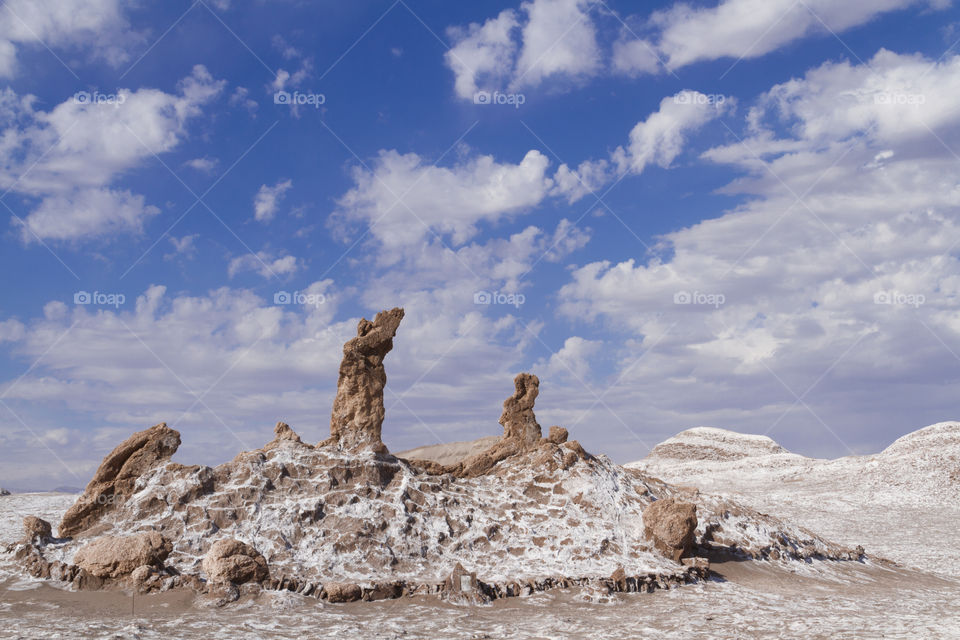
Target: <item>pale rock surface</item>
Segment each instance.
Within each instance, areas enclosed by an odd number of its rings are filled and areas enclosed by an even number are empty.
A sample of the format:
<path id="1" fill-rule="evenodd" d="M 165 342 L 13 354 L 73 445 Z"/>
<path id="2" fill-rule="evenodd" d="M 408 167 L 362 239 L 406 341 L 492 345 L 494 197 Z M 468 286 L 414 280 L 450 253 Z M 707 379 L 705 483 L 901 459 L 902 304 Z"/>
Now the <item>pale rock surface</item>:
<path id="1" fill-rule="evenodd" d="M 401 307 L 377 313 L 373 322 L 363 319 L 358 323 L 357 336 L 344 345 L 336 395 L 331 416 L 331 437 L 320 445 L 336 444 L 341 450 L 353 452 L 367 450 L 386 453 L 386 448 L 381 439 L 381 429 L 385 413 L 383 398 L 383 391 L 386 384 L 386 375 L 383 362 L 386 355 L 393 347 L 393 338 L 405 313 Z"/>
<path id="2" fill-rule="evenodd" d="M 261 582 L 269 578 L 269 572 L 265 558 L 251 546 L 232 538 L 224 538 L 214 543 L 205 556 L 202 565 L 204 571 L 211 582 L 227 582 L 235 584 L 244 584 L 248 582 Z"/>
<path id="3" fill-rule="evenodd" d="M 683 555 L 688 553 L 694 541 L 694 536 L 698 523 L 696 515 L 696 505 L 688 502 L 683 502 L 671 497 L 655 501 L 644 510 L 643 517 L 646 535 L 654 541 L 656 548 L 675 561 L 679 561 Z"/>
<path id="4" fill-rule="evenodd" d="M 138 568 L 144 565 L 160 568 L 173 549 L 172 543 L 155 531 L 128 536 L 102 536 L 89 543 L 77 551 L 74 557 L 74 563 L 94 576 L 101 578 L 117 578 L 131 574 Z"/>
<path id="5" fill-rule="evenodd" d="M 180 445 L 180 434 L 163 423 L 142 431 L 135 433 L 113 450 L 103 461 L 82 495 L 63 517 L 58 529 L 61 537 L 75 536 L 92 526 L 103 514 L 108 512 L 129 497 L 138 478 L 161 463 L 168 461 Z"/>
<path id="6" fill-rule="evenodd" d="M 23 521 L 25 540 L 42 543 L 52 538 L 52 529 L 51 524 L 47 521 L 35 516 L 26 516 Z"/>

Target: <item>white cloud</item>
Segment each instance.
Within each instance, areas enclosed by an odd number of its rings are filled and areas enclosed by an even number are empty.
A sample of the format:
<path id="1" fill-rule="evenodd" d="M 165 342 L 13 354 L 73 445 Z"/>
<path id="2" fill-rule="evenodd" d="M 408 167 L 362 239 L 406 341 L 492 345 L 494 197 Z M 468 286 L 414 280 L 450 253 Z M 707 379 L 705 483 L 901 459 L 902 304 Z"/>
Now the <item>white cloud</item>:
<path id="1" fill-rule="evenodd" d="M 129 60 L 128 48 L 132 43 L 142 43 L 144 37 L 131 29 L 123 13 L 123 3 L 118 0 L 7 0 L 0 11 L 0 77 L 12 77 L 19 71 L 16 56 L 18 47 L 28 46 L 72 49 L 88 53 L 94 58 L 104 60 L 115 67 Z"/>
<path id="2" fill-rule="evenodd" d="M 152 89 L 120 90 L 107 102 L 70 98 L 47 112 L 34 110 L 31 97 L 21 98 L 8 89 L 2 98 L 2 110 L 18 116 L 7 121 L 19 123 L 2 131 L 3 143 L 0 147 L 0 186 L 28 197 L 40 197 L 40 204 L 24 218 L 23 239 L 79 240 L 141 230 L 144 221 L 158 211 L 154 207 L 145 205 L 142 197 L 110 187 L 118 176 L 137 167 L 144 161 L 171 150 L 185 137 L 187 121 L 200 115 L 200 107 L 215 98 L 224 82 L 214 80 L 203 66 L 196 66 L 191 75 L 179 83 L 179 96 Z"/>
<path id="3" fill-rule="evenodd" d="M 219 161 L 215 158 L 201 157 L 192 159 L 186 162 L 186 166 L 203 173 L 210 173 L 219 165 Z"/>
<path id="4" fill-rule="evenodd" d="M 273 186 L 262 184 L 254 198 L 254 207 L 255 219 L 261 222 L 270 222 L 276 215 L 279 203 L 285 196 L 292 186 L 292 180 L 289 179 L 276 182 Z"/>
<path id="5" fill-rule="evenodd" d="M 142 233 L 144 222 L 159 213 L 159 209 L 145 204 L 143 196 L 124 191 L 96 188 L 85 188 L 66 193 L 47 197 L 22 221 L 17 223 L 21 228 L 21 239 L 28 244 L 36 239 L 60 241 L 109 237 L 126 233 Z"/>
<path id="6" fill-rule="evenodd" d="M 512 83 L 514 87 L 538 86 L 543 80 L 552 76 L 587 77 L 594 75 L 600 69 L 600 53 L 597 45 L 595 28 L 588 12 L 591 4 L 590 0 L 533 0 L 522 5 L 529 18 L 522 32 L 522 48 L 516 64 L 516 76 Z"/>
<path id="7" fill-rule="evenodd" d="M 615 72 L 632 76 L 655 73 L 659 68 L 661 60 L 653 45 L 649 41 L 642 39 L 622 38 L 614 43 L 611 64 Z"/>
<path id="8" fill-rule="evenodd" d="M 300 262 L 296 257 L 291 255 L 275 258 L 270 252 L 260 251 L 255 255 L 250 253 L 239 256 L 231 260 L 228 265 L 228 274 L 231 279 L 237 274 L 246 271 L 253 271 L 265 278 L 275 278 L 295 273 L 301 267 Z"/>
<path id="9" fill-rule="evenodd" d="M 402 155 L 394 151 L 381 151 L 370 173 L 358 167 L 354 173 L 355 186 L 339 200 L 340 215 L 353 220 L 361 220 L 371 225 L 371 233 L 387 249 L 416 244 L 433 230 L 441 234 L 450 234 L 455 245 L 462 244 L 476 233 L 478 224 L 483 221 L 492 222 L 535 206 L 544 199 L 553 182 L 545 175 L 550 161 L 541 153 L 534 150 L 528 152 L 518 164 L 499 163 L 492 156 L 480 155 L 451 168 L 432 166 L 414 153 Z"/>
<path id="10" fill-rule="evenodd" d="M 196 245 L 196 241 L 200 234 L 192 234 L 178 238 L 174 236 L 168 236 L 168 240 L 173 246 L 173 252 L 164 255 L 164 260 L 172 260 L 178 256 L 182 256 L 189 259 L 195 256 L 197 251 Z"/>
<path id="11" fill-rule="evenodd" d="M 564 344 L 558 351 L 552 354 L 546 362 L 542 361 L 538 363 L 537 368 L 545 379 L 553 380 L 567 378 L 572 378 L 574 382 L 583 381 L 590 378 L 590 359 L 597 354 L 603 345 L 601 341 L 588 340 L 578 336 L 571 336 L 565 340 Z"/>
<path id="12" fill-rule="evenodd" d="M 612 156 L 621 172 L 630 171 L 639 175 L 649 163 L 667 168 L 681 152 L 686 141 L 686 136 L 731 108 L 734 100 L 723 97 L 716 98 L 694 91 L 685 90 L 662 100 L 658 110 L 631 130 L 629 144 L 625 149 L 620 146 Z"/>
<path id="13" fill-rule="evenodd" d="M 496 87 L 507 78 L 513 67 L 513 59 L 518 48 L 513 37 L 513 31 L 520 26 L 516 14 L 513 10 L 504 10 L 495 18 L 489 19 L 482 25 L 474 23 L 465 28 L 454 27 L 448 30 L 450 37 L 456 43 L 445 55 L 446 63 L 455 73 L 455 90 L 458 97 L 471 100 L 480 87 L 478 83 L 488 80 Z"/>
<path id="14" fill-rule="evenodd" d="M 756 58 L 813 33 L 829 35 L 830 31 L 840 33 L 852 27 L 865 23 L 881 14 L 919 4 L 929 4 L 935 7 L 942 3 L 930 3 L 923 0 L 877 0 L 868 3 L 850 2 L 836 2 L 832 0 L 806 0 L 802 3 L 791 0 L 724 0 L 713 7 L 694 7 L 685 3 L 678 3 L 668 9 L 654 13 L 650 20 L 660 31 L 658 47 L 669 68 L 678 68 L 699 61 L 726 57 L 739 58 Z"/>
<path id="15" fill-rule="evenodd" d="M 471 99 L 478 90 L 518 89 L 537 86 L 549 78 L 576 80 L 595 75 L 601 68 L 601 55 L 596 39 L 596 31 L 588 10 L 592 3 L 587 0 L 532 0 L 521 4 L 522 19 L 515 10 L 506 10 L 482 24 L 474 23 L 465 28 L 450 28 L 448 32 L 455 45 L 445 54 L 446 63 L 455 74 L 455 92 L 460 98 Z"/>
<path id="16" fill-rule="evenodd" d="M 627 336 L 621 364 L 623 379 L 604 401 L 612 406 L 645 405 L 645 425 L 663 435 L 697 423 L 774 432 L 770 435 L 803 445 L 798 435 L 823 426 L 842 435 L 832 451 L 854 442 L 878 448 L 893 434 L 953 415 L 949 397 L 957 391 L 955 352 L 960 352 L 960 264 L 954 255 L 960 209 L 955 157 L 943 147 L 960 148 L 960 115 L 942 106 L 960 82 L 960 60 L 952 56 L 940 62 L 881 51 L 867 66 L 829 63 L 767 91 L 748 114 L 744 142 L 711 149 L 703 157 L 745 172 L 722 191 L 750 197 L 738 208 L 663 236 L 659 251 L 645 260 L 597 261 L 577 268 L 559 294 L 563 314 L 617 328 Z M 926 95 L 928 101 L 891 105 L 875 96 L 902 93 Z M 815 384 L 804 401 L 811 411 L 795 399 Z M 911 402 L 889 402 L 908 393 Z"/>

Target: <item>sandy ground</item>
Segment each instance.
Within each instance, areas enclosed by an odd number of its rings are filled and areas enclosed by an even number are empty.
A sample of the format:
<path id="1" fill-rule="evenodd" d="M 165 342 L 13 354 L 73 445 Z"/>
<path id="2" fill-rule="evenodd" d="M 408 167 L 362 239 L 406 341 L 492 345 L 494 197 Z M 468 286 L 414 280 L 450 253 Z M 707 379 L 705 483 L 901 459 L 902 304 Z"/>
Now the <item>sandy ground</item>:
<path id="1" fill-rule="evenodd" d="M 397 457 L 408 459 L 420 459 L 433 461 L 440 464 L 449 465 L 454 464 L 476 453 L 480 453 L 498 442 L 502 438 L 498 436 L 489 436 L 475 440 L 426 446 L 395 453 Z"/>
<path id="2" fill-rule="evenodd" d="M 653 594 L 622 594 L 603 602 L 584 601 L 580 590 L 558 590 L 476 607 L 453 606 L 429 598 L 342 605 L 332 605 L 290 594 L 270 594 L 219 609 L 205 607 L 189 593 L 179 592 L 133 598 L 124 592 L 98 593 L 64 591 L 33 580 L 12 579 L 0 583 L 0 638 L 353 638 L 600 638 L 604 637 L 731 638 L 960 638 L 959 583 L 899 570 L 859 565 L 808 567 L 802 576 L 756 562 L 716 564 L 717 578 L 705 583 Z"/>

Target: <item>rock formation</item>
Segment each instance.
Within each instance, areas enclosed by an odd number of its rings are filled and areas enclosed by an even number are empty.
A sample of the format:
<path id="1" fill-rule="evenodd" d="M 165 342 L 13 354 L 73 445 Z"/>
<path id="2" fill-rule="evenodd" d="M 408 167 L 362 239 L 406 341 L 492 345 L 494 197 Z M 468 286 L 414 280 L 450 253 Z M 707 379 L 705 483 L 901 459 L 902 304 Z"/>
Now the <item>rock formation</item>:
<path id="1" fill-rule="evenodd" d="M 135 570 L 144 565 L 160 569 L 174 546 L 156 531 L 129 536 L 102 536 L 82 547 L 75 555 L 74 562 L 80 568 L 99 578 L 117 578 L 132 574 Z"/>
<path id="2" fill-rule="evenodd" d="M 673 560 L 678 561 L 689 552 L 694 540 L 694 535 L 698 524 L 695 505 L 688 502 L 681 502 L 672 497 L 655 501 L 643 511 L 643 520 L 645 528 L 645 535 L 653 541 L 656 548 Z"/>
<path id="3" fill-rule="evenodd" d="M 8 496 L 12 493 L 4 488 L 0 487 L 0 496 Z"/>
<path id="4" fill-rule="evenodd" d="M 30 541 L 36 543 L 42 544 L 52 538 L 52 528 L 50 523 L 42 519 L 35 516 L 26 516 L 23 521 L 25 536 L 24 540 Z"/>
<path id="5" fill-rule="evenodd" d="M 385 413 L 383 398 L 386 376 L 383 360 L 393 346 L 393 338 L 404 315 L 403 308 L 395 308 L 377 314 L 373 322 L 361 318 L 358 325 L 356 337 L 348 341 L 344 346 L 339 372 L 338 386 L 331 417 L 331 437 L 319 445 L 336 445 L 342 450 L 352 452 L 367 450 L 383 453 L 388 452 L 381 439 L 381 429 Z"/>
<path id="6" fill-rule="evenodd" d="M 526 373 L 521 373 L 514 378 L 515 393 L 503 402 L 503 412 L 498 422 L 504 427 L 504 439 L 513 439 L 518 442 L 522 450 L 526 450 L 538 444 L 541 438 L 541 428 L 537 421 L 533 410 L 535 402 L 539 392 L 539 380 L 537 376 Z"/>
<path id="7" fill-rule="evenodd" d="M 251 546 L 231 538 L 225 538 L 218 541 L 211 546 L 203 560 L 202 566 L 210 581 L 221 583 L 244 584 L 248 582 L 261 582 L 269 578 L 269 572 L 265 558 Z"/>
<path id="8" fill-rule="evenodd" d="M 62 538 L 75 536 L 92 526 L 102 515 L 113 509 L 130 495 L 137 479 L 146 472 L 161 463 L 168 461 L 180 445 L 180 433 L 161 423 L 143 431 L 135 433 L 112 451 L 103 461 L 78 501 L 65 513 L 59 527 L 59 534 Z"/>

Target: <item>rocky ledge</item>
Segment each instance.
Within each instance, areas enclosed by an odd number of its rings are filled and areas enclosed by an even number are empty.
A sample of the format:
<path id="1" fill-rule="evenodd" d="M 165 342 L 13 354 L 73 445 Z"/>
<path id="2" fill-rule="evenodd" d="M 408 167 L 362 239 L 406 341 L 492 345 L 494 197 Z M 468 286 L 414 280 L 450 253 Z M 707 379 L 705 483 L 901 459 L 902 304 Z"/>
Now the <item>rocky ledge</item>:
<path id="1" fill-rule="evenodd" d="M 702 579 L 709 573 L 708 555 L 720 553 L 783 562 L 862 559 L 862 549 L 841 549 L 809 532 L 725 500 L 673 486 L 586 452 L 562 427 L 554 426 L 544 438 L 533 409 L 541 384 L 535 375 L 519 373 L 500 417 L 504 437 L 487 450 L 452 465 L 393 457 L 382 442 L 384 363 L 404 314 L 397 308 L 359 322 L 357 336 L 345 344 L 329 438 L 314 446 L 304 442 L 285 422 L 277 423 L 273 441 L 217 467 L 171 463 L 181 435 L 163 423 L 134 434 L 107 456 L 82 495 L 62 519 L 55 538 L 50 523 L 27 517 L 23 541 L 8 548 L 30 575 L 67 582 L 81 589 L 132 587 L 142 592 L 191 587 L 219 604 L 265 589 L 285 590 L 336 602 L 432 594 L 473 604 L 552 588 L 579 587 L 596 598 L 614 592 L 644 592 Z"/>

